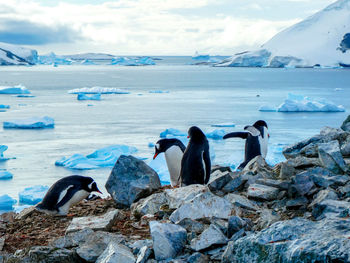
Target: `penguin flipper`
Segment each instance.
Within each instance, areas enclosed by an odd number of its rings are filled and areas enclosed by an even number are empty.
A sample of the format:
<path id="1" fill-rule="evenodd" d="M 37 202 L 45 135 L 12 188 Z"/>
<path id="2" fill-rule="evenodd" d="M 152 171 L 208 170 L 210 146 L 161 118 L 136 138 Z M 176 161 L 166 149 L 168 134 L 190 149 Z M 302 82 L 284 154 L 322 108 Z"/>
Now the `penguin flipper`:
<path id="1" fill-rule="evenodd" d="M 228 134 L 227 134 L 222 138 L 225 139 L 229 138 L 238 137 L 244 139 L 246 139 L 247 138 L 249 133 L 247 132 L 233 132 Z"/>
<path id="2" fill-rule="evenodd" d="M 204 170 L 205 168 L 205 175 L 206 175 L 204 179 L 205 179 L 204 183 L 207 184 L 210 178 L 211 168 L 211 163 L 209 151 L 209 145 L 205 151 L 204 150 L 203 158 L 205 165 Z"/>
<path id="3" fill-rule="evenodd" d="M 66 191 L 65 195 L 60 199 L 62 200 L 59 200 L 56 206 L 57 211 L 60 207 L 64 206 L 74 195 L 77 191 L 76 187 L 74 185 L 70 185 L 66 190 Z"/>

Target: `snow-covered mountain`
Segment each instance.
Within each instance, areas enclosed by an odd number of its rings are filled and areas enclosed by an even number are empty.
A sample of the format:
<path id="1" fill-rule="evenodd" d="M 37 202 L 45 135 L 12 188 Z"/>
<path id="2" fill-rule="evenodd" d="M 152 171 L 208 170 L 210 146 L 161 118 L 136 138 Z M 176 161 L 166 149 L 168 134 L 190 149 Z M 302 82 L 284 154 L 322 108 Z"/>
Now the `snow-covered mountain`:
<path id="1" fill-rule="evenodd" d="M 324 9 L 302 21 L 284 30 L 276 35 L 266 43 L 259 50 L 251 52 L 245 52 L 237 54 L 232 57 L 221 62 L 216 66 L 237 66 L 260 67 L 311 67 L 316 65 L 333 67 L 342 66 L 350 66 L 350 0 L 339 0 Z"/>
<path id="2" fill-rule="evenodd" d="M 37 61 L 38 55 L 36 50 L 34 50 L 18 46 L 0 42 L 0 65 L 32 65 L 36 63 Z"/>

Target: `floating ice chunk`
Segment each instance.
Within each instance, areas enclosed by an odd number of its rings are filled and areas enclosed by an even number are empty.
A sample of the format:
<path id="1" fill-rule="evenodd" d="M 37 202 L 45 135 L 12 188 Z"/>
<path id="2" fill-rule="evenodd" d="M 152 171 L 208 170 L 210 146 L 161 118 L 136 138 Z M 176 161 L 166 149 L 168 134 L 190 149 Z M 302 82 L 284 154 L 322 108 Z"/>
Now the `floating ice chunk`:
<path id="1" fill-rule="evenodd" d="M 170 128 L 160 133 L 160 138 L 176 137 L 179 136 L 186 136 L 187 134 L 177 129 L 171 128 Z"/>
<path id="2" fill-rule="evenodd" d="M 169 91 L 159 90 L 152 90 L 148 92 L 151 93 L 160 93 L 158 94 L 165 93 L 169 93 Z"/>
<path id="3" fill-rule="evenodd" d="M 275 107 L 267 105 L 262 105 L 259 109 L 259 111 L 264 112 L 276 112 L 277 110 Z"/>
<path id="4" fill-rule="evenodd" d="M 7 195 L 4 195 L 0 196 L 0 210 L 11 210 L 13 209 L 13 205 L 17 203 L 17 201 L 9 196 Z"/>
<path id="5" fill-rule="evenodd" d="M 44 117 L 35 117 L 27 119 L 20 120 L 16 120 L 8 121 L 3 123 L 3 128 L 22 129 L 37 129 L 50 128 L 54 128 L 54 119 L 46 116 Z"/>
<path id="6" fill-rule="evenodd" d="M 344 89 L 342 88 L 335 88 L 334 91 L 342 91 Z"/>
<path id="7" fill-rule="evenodd" d="M 192 57 L 193 60 L 208 60 L 210 59 L 210 55 L 208 54 L 199 54 L 197 50 L 194 55 Z"/>
<path id="8" fill-rule="evenodd" d="M 217 129 L 213 131 L 206 134 L 206 137 L 210 139 L 217 140 L 221 140 L 226 133 L 225 130 L 221 129 Z"/>
<path id="9" fill-rule="evenodd" d="M 301 96 L 303 95 L 288 94 L 288 98 L 278 107 L 278 111 L 281 112 L 344 112 L 345 108 L 341 105 L 338 106 L 331 102 L 325 99 L 310 99 L 312 98 Z"/>
<path id="10" fill-rule="evenodd" d="M 154 65 L 156 64 L 152 58 L 148 57 L 142 57 L 137 60 L 138 64 L 143 65 Z"/>
<path id="11" fill-rule="evenodd" d="M 0 104 L 0 109 L 8 109 L 11 107 L 8 105 Z"/>
<path id="12" fill-rule="evenodd" d="M 149 142 L 148 144 L 149 145 L 147 146 L 151 148 L 155 146 L 156 145 L 152 142 Z"/>
<path id="13" fill-rule="evenodd" d="M 57 56 L 55 53 L 51 52 L 50 54 L 39 56 L 38 60 L 38 64 L 48 65 L 52 65 L 55 67 L 57 67 L 59 65 L 71 65 L 73 61 L 69 59 L 65 59 L 64 57 Z"/>
<path id="14" fill-rule="evenodd" d="M 31 98 L 36 96 L 33 95 L 21 94 L 16 96 L 16 97 L 27 98 Z"/>
<path id="15" fill-rule="evenodd" d="M 23 191 L 19 192 L 19 203 L 23 204 L 34 205 L 35 205 L 41 201 L 44 197 L 49 188 L 48 186 L 36 185 L 24 189 Z"/>
<path id="16" fill-rule="evenodd" d="M 101 100 L 101 95 L 100 93 L 94 94 L 90 96 L 88 96 L 84 93 L 79 93 L 77 96 L 77 100 Z"/>
<path id="17" fill-rule="evenodd" d="M 69 90 L 68 93 L 73 94 L 85 93 L 86 94 L 131 94 L 128 91 L 117 88 L 103 87 L 96 86 L 94 87 L 89 88 L 87 87 Z"/>
<path id="18" fill-rule="evenodd" d="M 86 59 L 82 61 L 81 64 L 84 65 L 95 65 L 97 64 L 92 61 L 88 59 Z"/>
<path id="19" fill-rule="evenodd" d="M 121 155 L 130 155 L 137 152 L 137 148 L 131 146 L 121 145 L 114 145 L 99 149 L 92 153 L 86 156 L 79 154 L 75 154 L 70 157 L 64 157 L 54 163 L 57 166 L 63 166 L 67 168 L 84 170 L 101 168 L 102 167 L 113 167 L 116 162 Z"/>
<path id="20" fill-rule="evenodd" d="M 152 169 L 156 171 L 159 177 L 162 184 L 163 185 L 169 185 L 170 183 L 170 176 L 166 162 L 164 153 L 160 153 L 157 157 L 156 159 L 150 161 L 148 164 Z"/>
<path id="21" fill-rule="evenodd" d="M 8 146 L 4 145 L 0 145 L 0 157 L 3 157 L 3 153 L 8 149 Z"/>
<path id="22" fill-rule="evenodd" d="M 15 86 L 0 86 L 0 94 L 30 94 L 30 92 L 27 88 L 22 85 L 17 85 Z"/>
<path id="23" fill-rule="evenodd" d="M 229 122 L 225 123 L 213 124 L 210 126 L 215 127 L 235 127 L 235 124 L 234 123 L 230 123 Z"/>
<path id="24" fill-rule="evenodd" d="M 0 171 L 0 180 L 9 180 L 13 178 L 13 174 L 7 171 Z"/>

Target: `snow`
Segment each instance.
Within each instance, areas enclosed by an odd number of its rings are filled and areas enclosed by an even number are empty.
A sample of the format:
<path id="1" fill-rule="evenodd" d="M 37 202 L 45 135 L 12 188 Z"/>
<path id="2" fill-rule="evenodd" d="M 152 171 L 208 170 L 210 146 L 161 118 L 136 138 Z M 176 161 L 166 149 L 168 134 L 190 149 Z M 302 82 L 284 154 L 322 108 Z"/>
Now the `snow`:
<path id="1" fill-rule="evenodd" d="M 88 88 L 88 87 L 73 89 L 68 91 L 68 93 L 73 94 L 85 93 L 86 94 L 130 94 L 130 92 L 117 88 L 107 87 L 93 86 L 95 87 Z"/>
<path id="2" fill-rule="evenodd" d="M 225 122 L 227 123 L 223 123 L 213 124 L 210 126 L 214 127 L 235 127 L 235 123 Z"/>
<path id="3" fill-rule="evenodd" d="M 87 96 L 87 95 L 83 93 L 79 93 L 77 96 L 77 100 L 101 100 L 101 95 L 100 93 L 94 94 L 90 96 Z"/>
<path id="4" fill-rule="evenodd" d="M 159 90 L 152 90 L 148 92 L 151 93 L 160 93 L 158 94 L 165 93 L 169 93 L 169 91 Z"/>
<path id="5" fill-rule="evenodd" d="M 345 110 L 343 106 L 341 105 L 336 105 L 332 102 L 322 98 L 317 99 L 313 99 L 308 97 L 304 97 L 303 95 L 297 95 L 289 93 L 287 99 L 278 107 L 277 111 L 282 112 L 344 112 Z"/>
<path id="6" fill-rule="evenodd" d="M 37 62 L 38 56 L 37 51 L 19 46 L 0 42 L 0 48 L 9 51 L 17 56 L 22 58 L 29 62 L 29 63 L 34 64 Z"/>
<path id="7" fill-rule="evenodd" d="M 170 128 L 160 133 L 160 138 L 165 138 L 183 136 L 187 136 L 187 134 L 177 129 L 173 128 Z"/>
<path id="8" fill-rule="evenodd" d="M 48 186 L 39 185 L 35 185 L 24 189 L 23 191 L 19 192 L 19 203 L 23 204 L 34 205 L 35 205 L 41 201 L 44 197 L 49 188 Z"/>
<path id="9" fill-rule="evenodd" d="M 276 107 L 268 105 L 262 105 L 259 109 L 259 111 L 264 112 L 275 112 L 277 111 Z"/>
<path id="10" fill-rule="evenodd" d="M 130 155 L 137 152 L 137 148 L 131 146 L 121 145 L 113 145 L 108 147 L 102 148 L 97 150 L 91 154 L 85 156 L 81 154 L 75 154 L 70 157 L 64 157 L 54 163 L 57 166 L 63 166 L 67 168 L 76 169 L 82 170 L 95 169 L 103 167 L 113 167 L 116 162 L 121 155 Z"/>
<path id="11" fill-rule="evenodd" d="M 0 104 L 0 109 L 8 109 L 11 107 L 8 105 Z"/>
<path id="12" fill-rule="evenodd" d="M 111 61 L 111 65 L 115 65 L 130 66 L 141 66 L 150 65 L 154 65 L 156 64 L 153 60 L 152 58 L 148 57 L 133 58 L 125 57 L 116 57 L 118 58 L 113 58 Z"/>
<path id="13" fill-rule="evenodd" d="M 1 196 L 0 197 L 0 210 L 12 210 L 14 204 L 18 203 L 17 202 L 16 200 L 7 195 L 3 195 Z"/>
<path id="14" fill-rule="evenodd" d="M 15 86 L 0 86 L 0 94 L 30 94 L 30 92 L 27 88 L 22 85 L 17 85 Z"/>
<path id="15" fill-rule="evenodd" d="M 213 131 L 206 134 L 206 137 L 210 139 L 217 140 L 221 140 L 226 133 L 225 130 L 221 129 L 217 129 Z"/>
<path id="16" fill-rule="evenodd" d="M 262 49 L 257 51 L 251 52 L 245 52 L 237 54 L 230 58 L 225 60 L 220 63 L 215 65 L 216 66 L 240 67 L 266 67 L 268 64 L 271 54 L 268 50 L 264 49 Z"/>
<path id="17" fill-rule="evenodd" d="M 7 121 L 3 123 L 3 128 L 20 129 L 37 129 L 50 128 L 54 128 L 54 119 L 51 118 L 47 116 L 43 117 L 34 117 L 26 119 L 21 120 L 17 120 Z"/>
<path id="18" fill-rule="evenodd" d="M 13 178 L 13 174 L 7 171 L 0 171 L 0 180 L 8 180 Z"/>

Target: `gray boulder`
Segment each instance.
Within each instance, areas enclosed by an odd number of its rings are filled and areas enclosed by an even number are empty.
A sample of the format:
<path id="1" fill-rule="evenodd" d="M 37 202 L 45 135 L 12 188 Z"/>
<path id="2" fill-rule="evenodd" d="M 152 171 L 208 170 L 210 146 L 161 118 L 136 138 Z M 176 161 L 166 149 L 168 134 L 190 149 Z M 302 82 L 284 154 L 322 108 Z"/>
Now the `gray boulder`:
<path id="1" fill-rule="evenodd" d="M 312 202 L 312 203 L 308 206 L 312 208 L 316 205 L 321 203 L 326 200 L 338 200 L 338 196 L 337 195 L 333 190 L 329 189 L 325 189 L 323 190 L 322 190 L 316 194 Z"/>
<path id="2" fill-rule="evenodd" d="M 209 260 L 208 256 L 198 252 L 194 252 L 196 253 L 191 254 L 191 256 L 187 258 L 187 263 L 208 263 L 209 261 Z"/>
<path id="3" fill-rule="evenodd" d="M 295 169 L 303 169 L 316 166 L 320 166 L 321 164 L 319 158 L 310 158 L 302 156 L 297 156 L 297 157 L 290 159 L 288 159 L 287 164 Z"/>
<path id="4" fill-rule="evenodd" d="M 232 192 L 241 190 L 246 182 L 248 180 L 244 180 L 241 175 L 240 173 L 236 172 L 232 173 L 230 173 L 231 177 L 230 181 L 221 189 L 224 193 L 230 193 Z"/>
<path id="5" fill-rule="evenodd" d="M 137 218 L 143 215 L 149 214 L 153 215 L 159 211 L 162 206 L 168 204 L 168 200 L 166 194 L 163 192 L 159 193 L 156 193 L 138 201 L 138 202 L 132 204 L 131 209 L 132 214 Z"/>
<path id="6" fill-rule="evenodd" d="M 222 172 L 218 170 L 215 171 L 215 172 L 210 175 L 210 179 L 207 185 L 211 191 L 217 191 L 222 189 L 231 179 L 232 178 L 229 172 Z"/>
<path id="7" fill-rule="evenodd" d="M 228 229 L 227 234 L 230 239 L 232 236 L 233 235 L 242 229 L 247 225 L 247 222 L 238 216 L 230 216 L 228 220 Z"/>
<path id="8" fill-rule="evenodd" d="M 146 164 L 142 161 L 132 156 L 121 155 L 114 166 L 105 186 L 107 190 L 111 195 L 114 200 L 118 206 L 123 207 L 130 207 L 131 204 L 136 201 L 151 194 L 153 192 L 161 187 L 160 181 L 158 176 L 156 172 Z"/>
<path id="9" fill-rule="evenodd" d="M 277 188 L 259 184 L 253 184 L 251 185 L 250 185 L 247 192 L 248 198 L 262 200 L 266 200 L 268 201 L 277 199 L 278 193 L 281 191 Z"/>
<path id="10" fill-rule="evenodd" d="M 185 218 L 180 221 L 181 222 L 176 223 L 182 227 L 188 231 L 186 232 L 192 232 L 196 234 L 200 234 L 201 233 L 205 230 L 206 226 L 203 224 L 199 222 L 188 218 Z"/>
<path id="11" fill-rule="evenodd" d="M 337 188 L 337 187 L 345 185 L 350 179 L 349 175 L 337 175 L 330 171 L 324 168 L 320 167 L 316 167 L 311 169 L 310 169 L 306 172 L 311 175 L 314 183 L 319 187 L 327 188 L 330 187 Z"/>
<path id="12" fill-rule="evenodd" d="M 314 183 L 311 171 L 307 171 L 300 173 L 295 176 L 293 187 L 298 193 L 300 195 L 307 195 L 314 186 Z"/>
<path id="13" fill-rule="evenodd" d="M 340 151 L 339 143 L 336 139 L 327 143 L 323 143 L 319 144 L 318 148 L 319 158 L 322 165 L 324 167 L 333 172 L 337 174 L 342 173 L 347 171 L 347 167 Z"/>
<path id="14" fill-rule="evenodd" d="M 345 131 L 350 132 L 350 114 L 344 121 L 341 126 L 341 129 Z"/>
<path id="15" fill-rule="evenodd" d="M 198 184 L 195 184 L 187 186 L 173 189 L 166 189 L 165 191 L 169 206 L 170 209 L 175 209 L 179 207 L 186 202 L 193 200 L 198 194 L 204 193 L 209 191 L 209 189 L 207 186 Z"/>
<path id="16" fill-rule="evenodd" d="M 227 243 L 228 241 L 224 234 L 221 231 L 219 227 L 214 224 L 211 224 L 200 236 L 191 240 L 191 249 L 196 251 L 200 251 L 208 248 L 214 245 L 223 245 Z"/>
<path id="17" fill-rule="evenodd" d="M 209 217 L 208 218 L 214 217 L 223 218 L 227 219 L 231 213 L 232 205 L 226 199 L 219 197 L 215 195 L 210 192 L 206 192 L 196 196 L 193 200 L 187 202 L 182 205 L 171 214 L 170 219 L 172 222 L 176 223 L 180 221 L 185 218 L 189 218 L 194 220 L 196 219 Z"/>
<path id="18" fill-rule="evenodd" d="M 229 202 L 235 206 L 250 210 L 255 211 L 259 209 L 259 207 L 252 201 L 243 196 L 236 194 L 230 193 L 232 194 L 227 194 L 224 198 L 229 201 Z"/>
<path id="19" fill-rule="evenodd" d="M 135 261 L 134 255 L 132 253 L 129 248 L 121 244 L 116 243 L 114 242 L 110 242 L 107 247 L 103 252 L 98 258 L 96 262 L 97 263 L 134 263 Z"/>
<path id="20" fill-rule="evenodd" d="M 185 229 L 180 226 L 172 224 L 164 223 L 160 223 L 156 221 L 152 221 L 150 224 L 150 232 L 152 237 L 153 243 L 153 248 L 155 255 L 156 260 L 163 260 L 176 258 L 180 254 L 184 248 L 186 243 L 187 238 L 187 234 Z"/>
<path id="21" fill-rule="evenodd" d="M 75 232 L 69 233 L 64 236 L 57 239 L 53 241 L 50 245 L 57 248 L 70 248 L 79 246 L 84 243 L 86 242 L 91 235 L 95 235 L 93 230 L 89 228 L 85 228 L 85 229 Z"/>
<path id="22" fill-rule="evenodd" d="M 143 246 L 139 251 L 137 255 L 137 258 L 136 263 L 145 263 L 151 255 L 152 254 L 152 250 L 151 248 L 147 246 Z"/>
<path id="23" fill-rule="evenodd" d="M 269 263 L 274 262 L 287 263 L 332 262 L 350 262 L 350 242 L 349 238 L 350 233 L 349 220 L 344 220 L 328 219 L 317 222 L 310 221 L 306 219 L 296 218 L 291 220 L 278 222 L 263 231 L 239 239 L 234 242 L 230 242 L 223 255 L 222 262 L 243 262 L 241 263 L 250 262 Z"/>

